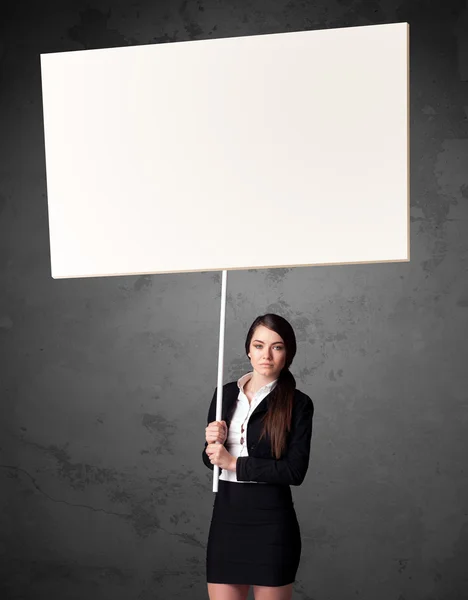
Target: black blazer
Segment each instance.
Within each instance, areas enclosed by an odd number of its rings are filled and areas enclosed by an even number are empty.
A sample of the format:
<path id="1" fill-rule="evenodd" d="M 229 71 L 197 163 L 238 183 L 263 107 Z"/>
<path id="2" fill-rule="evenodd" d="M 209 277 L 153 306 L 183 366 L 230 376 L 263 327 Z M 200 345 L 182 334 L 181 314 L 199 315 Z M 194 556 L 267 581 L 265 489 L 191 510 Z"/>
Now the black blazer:
<path id="1" fill-rule="evenodd" d="M 237 481 L 251 481 L 290 485 L 301 485 L 308 469 L 311 443 L 314 406 L 310 397 L 296 388 L 295 390 L 291 426 L 291 430 L 288 435 L 286 449 L 280 459 L 275 459 L 271 453 L 271 439 L 267 432 L 260 442 L 259 439 L 263 426 L 262 417 L 268 409 L 272 391 L 260 402 L 251 415 L 247 424 L 246 439 L 249 456 L 237 457 L 236 470 Z M 221 420 L 225 420 L 229 428 L 239 393 L 237 380 L 223 385 L 222 410 Z M 217 388 L 216 387 L 208 413 L 207 424 L 215 420 Z M 202 455 L 203 463 L 213 471 L 214 467 L 205 451 L 208 444 L 206 440 Z"/>

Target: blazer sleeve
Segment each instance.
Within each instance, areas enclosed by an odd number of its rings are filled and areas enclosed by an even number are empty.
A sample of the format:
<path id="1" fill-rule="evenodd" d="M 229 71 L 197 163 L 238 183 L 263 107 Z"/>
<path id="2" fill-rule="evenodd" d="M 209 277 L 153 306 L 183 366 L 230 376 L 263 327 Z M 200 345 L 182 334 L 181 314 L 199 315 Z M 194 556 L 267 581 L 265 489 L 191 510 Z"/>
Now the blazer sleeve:
<path id="1" fill-rule="evenodd" d="M 211 422 L 216 420 L 216 406 L 217 390 L 216 386 L 213 396 L 208 412 L 207 425 Z M 214 470 L 214 465 L 211 463 L 209 458 L 205 451 L 208 444 L 205 440 L 204 448 L 202 454 L 202 459 L 204 463 L 209 469 Z M 219 475 L 223 470 L 220 466 Z M 224 389 L 223 394 L 224 396 Z"/>
<path id="2" fill-rule="evenodd" d="M 252 481 L 278 484 L 301 485 L 307 472 L 309 464 L 314 406 L 310 397 L 304 394 L 304 400 L 293 411 L 292 424 L 286 453 L 280 459 L 268 458 L 261 458 L 250 456 L 238 457 L 236 464 L 236 476 L 238 481 Z"/>

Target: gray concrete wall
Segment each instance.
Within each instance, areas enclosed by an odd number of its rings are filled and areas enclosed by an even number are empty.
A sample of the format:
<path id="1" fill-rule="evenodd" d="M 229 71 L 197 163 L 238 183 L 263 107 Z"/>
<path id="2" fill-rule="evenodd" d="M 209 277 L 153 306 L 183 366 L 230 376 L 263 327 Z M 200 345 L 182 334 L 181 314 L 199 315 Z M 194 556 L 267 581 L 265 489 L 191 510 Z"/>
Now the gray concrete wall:
<path id="1" fill-rule="evenodd" d="M 351 0 L 311 2 L 113 2 L 13 2 L 4 8 L 0 44 L 0 279 L 1 408 L 0 431 L 0 596 L 5 599 L 206 599 L 205 551 L 213 501 L 212 474 L 201 462 L 208 405 L 216 384 L 221 277 L 219 272 L 52 281 L 50 271 L 39 53 L 407 21 L 411 32 L 411 263 L 230 272 L 226 320 L 225 381 L 237 378 L 250 367 L 242 348 L 249 324 L 260 313 L 277 312 L 291 321 L 298 336 L 298 353 L 292 367 L 299 387 L 313 398 L 316 410 L 309 472 L 302 487 L 292 488 L 303 537 L 303 552 L 293 597 L 302 600 L 460 600 L 468 597 L 468 485 L 466 472 L 468 409 L 468 57 L 468 18 L 465 2 L 368 2 Z"/>

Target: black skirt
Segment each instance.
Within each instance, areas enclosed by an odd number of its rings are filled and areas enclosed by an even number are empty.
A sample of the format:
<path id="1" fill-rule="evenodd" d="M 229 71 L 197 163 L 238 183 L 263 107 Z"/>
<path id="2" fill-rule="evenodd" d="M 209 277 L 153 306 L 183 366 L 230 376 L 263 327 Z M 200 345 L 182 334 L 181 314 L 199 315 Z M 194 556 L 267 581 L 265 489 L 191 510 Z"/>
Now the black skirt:
<path id="1" fill-rule="evenodd" d="M 242 483 L 228 482 L 220 479 L 213 507 L 213 513 L 209 532 L 206 556 L 206 574 L 208 583 L 246 584 L 268 586 L 281 586 L 294 582 L 301 555 L 301 537 L 291 492 L 289 485 L 283 485 L 259 483 Z"/>

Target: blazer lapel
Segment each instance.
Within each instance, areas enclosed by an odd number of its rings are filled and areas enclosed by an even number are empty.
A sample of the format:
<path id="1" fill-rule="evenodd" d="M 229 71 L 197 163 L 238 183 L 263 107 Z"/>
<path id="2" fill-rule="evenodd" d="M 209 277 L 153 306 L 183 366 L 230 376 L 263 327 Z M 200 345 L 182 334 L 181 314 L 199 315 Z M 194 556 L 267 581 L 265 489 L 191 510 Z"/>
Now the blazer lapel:
<path id="1" fill-rule="evenodd" d="M 232 383 L 234 384 L 223 391 L 222 414 L 222 420 L 225 420 L 228 426 L 229 426 L 236 404 L 239 392 L 239 389 L 236 382 Z"/>
<path id="2" fill-rule="evenodd" d="M 270 391 L 260 402 L 254 410 L 251 415 L 251 419 L 254 415 L 261 413 L 267 412 L 268 409 L 270 404 L 271 395 L 272 391 Z"/>

